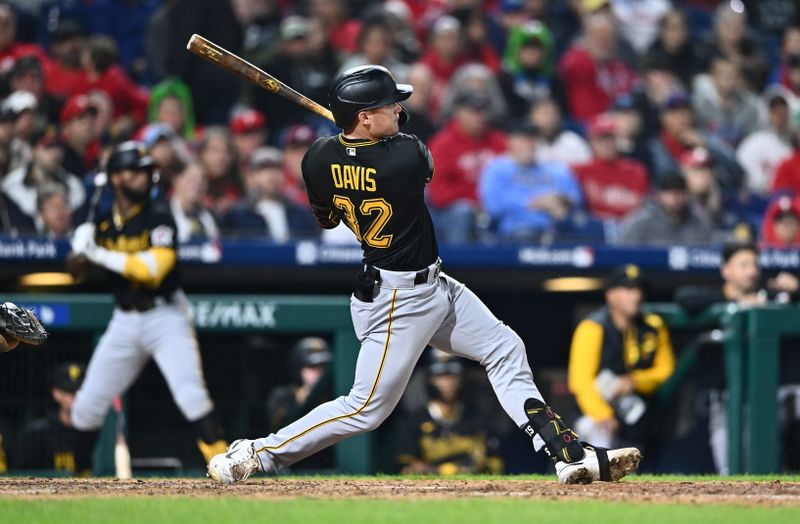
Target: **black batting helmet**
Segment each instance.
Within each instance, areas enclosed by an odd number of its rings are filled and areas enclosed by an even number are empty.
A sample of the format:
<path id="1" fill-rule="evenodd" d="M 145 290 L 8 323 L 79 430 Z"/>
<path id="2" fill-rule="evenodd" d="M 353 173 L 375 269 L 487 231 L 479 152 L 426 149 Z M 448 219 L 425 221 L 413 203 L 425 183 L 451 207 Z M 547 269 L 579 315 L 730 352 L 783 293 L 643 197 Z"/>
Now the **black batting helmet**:
<path id="1" fill-rule="evenodd" d="M 293 368 L 298 369 L 304 367 L 326 365 L 332 360 L 333 356 L 327 341 L 320 337 L 305 337 L 297 341 L 293 349 L 292 360 Z"/>
<path id="2" fill-rule="evenodd" d="M 154 163 L 152 159 L 147 153 L 146 147 L 142 142 L 134 141 L 126 141 L 114 147 L 106 163 L 106 171 L 109 175 L 122 170 L 129 169 L 146 169 L 150 170 L 154 167 Z"/>
<path id="3" fill-rule="evenodd" d="M 359 112 L 380 107 L 405 100 L 413 93 L 413 86 L 406 84 L 397 84 L 391 73 L 384 67 L 376 65 L 367 65 L 349 69 L 339 74 L 334 80 L 328 94 L 328 103 L 338 127 L 345 129 L 349 127 Z M 408 120 L 408 114 L 404 109 L 400 116 L 400 126 Z"/>

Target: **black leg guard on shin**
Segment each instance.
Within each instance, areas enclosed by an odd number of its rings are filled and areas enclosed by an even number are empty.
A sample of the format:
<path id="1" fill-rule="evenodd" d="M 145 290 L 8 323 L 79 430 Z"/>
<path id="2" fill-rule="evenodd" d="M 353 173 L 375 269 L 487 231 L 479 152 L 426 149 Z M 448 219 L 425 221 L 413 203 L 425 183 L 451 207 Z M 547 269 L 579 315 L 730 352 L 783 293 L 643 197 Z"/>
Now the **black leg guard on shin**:
<path id="1" fill-rule="evenodd" d="M 562 461 L 566 463 L 574 462 L 583 459 L 585 452 L 578 440 L 578 435 L 563 423 L 559 415 L 554 412 L 551 407 L 536 399 L 528 399 L 525 403 L 525 410 L 530 422 L 521 428 L 531 437 L 537 434 L 541 437 L 545 444 L 543 449 L 553 462 Z"/>
<path id="2" fill-rule="evenodd" d="M 84 431 L 78 430 L 74 442 L 73 452 L 75 463 L 75 476 L 83 477 L 87 477 L 91 476 L 92 472 L 94 448 L 100 433 L 100 430 Z"/>

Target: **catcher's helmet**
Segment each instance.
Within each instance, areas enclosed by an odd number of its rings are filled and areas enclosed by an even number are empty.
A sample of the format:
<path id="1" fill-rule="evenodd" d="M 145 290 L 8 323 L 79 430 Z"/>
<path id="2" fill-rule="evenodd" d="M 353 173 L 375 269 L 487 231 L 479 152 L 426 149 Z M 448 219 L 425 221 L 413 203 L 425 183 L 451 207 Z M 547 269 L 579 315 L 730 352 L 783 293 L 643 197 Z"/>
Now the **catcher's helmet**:
<path id="1" fill-rule="evenodd" d="M 152 159 L 147 153 L 146 147 L 143 143 L 136 141 L 126 141 L 114 147 L 106 163 L 106 171 L 109 175 L 126 169 L 143 169 L 152 170 L 154 163 Z"/>
<path id="2" fill-rule="evenodd" d="M 349 69 L 339 74 L 334 80 L 328 94 L 328 102 L 337 126 L 344 129 L 350 126 L 359 112 L 380 107 L 405 100 L 413 93 L 413 86 L 406 84 L 397 84 L 393 76 L 385 67 L 374 65 L 367 65 Z M 398 122 L 402 125 L 408 120 L 408 114 L 404 109 Z"/>

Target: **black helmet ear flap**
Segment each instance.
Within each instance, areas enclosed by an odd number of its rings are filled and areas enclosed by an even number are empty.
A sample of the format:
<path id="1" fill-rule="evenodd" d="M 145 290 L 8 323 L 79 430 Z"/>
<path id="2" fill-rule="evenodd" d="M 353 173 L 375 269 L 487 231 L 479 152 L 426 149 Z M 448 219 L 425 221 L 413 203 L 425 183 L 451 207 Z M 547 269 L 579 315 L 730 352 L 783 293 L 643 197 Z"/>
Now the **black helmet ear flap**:
<path id="1" fill-rule="evenodd" d="M 402 110 L 399 116 L 399 126 L 402 126 L 412 119 L 410 114 L 405 107 L 401 106 Z"/>

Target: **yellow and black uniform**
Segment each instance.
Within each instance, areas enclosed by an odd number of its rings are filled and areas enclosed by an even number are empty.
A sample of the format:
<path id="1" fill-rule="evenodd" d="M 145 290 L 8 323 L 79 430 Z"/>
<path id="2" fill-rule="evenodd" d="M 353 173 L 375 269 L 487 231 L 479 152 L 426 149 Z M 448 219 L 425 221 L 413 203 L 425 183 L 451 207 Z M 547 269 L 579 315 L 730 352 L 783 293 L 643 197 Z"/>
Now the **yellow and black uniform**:
<path id="1" fill-rule="evenodd" d="M 614 416 L 614 409 L 602 396 L 595 386 L 595 379 L 601 370 L 607 369 L 618 375 L 630 375 L 634 384 L 634 392 L 643 395 L 651 394 L 670 377 L 674 368 L 674 356 L 668 331 L 660 316 L 652 314 L 638 316 L 626 332 L 622 333 L 614 326 L 607 307 L 603 307 L 582 321 L 577 327 L 573 336 L 569 361 L 568 375 L 569 389 L 575 396 L 581 411 L 595 421 L 607 420 Z"/>
<path id="2" fill-rule="evenodd" d="M 406 271 L 424 268 L 435 262 L 438 256 L 438 247 L 431 218 L 424 201 L 425 186 L 433 176 L 433 161 L 427 148 L 414 136 L 400 133 L 377 141 L 344 138 L 342 134 L 320 138 L 312 145 L 303 160 L 302 170 L 312 208 L 319 224 L 326 228 L 335 227 L 342 218 L 361 243 L 364 254 L 364 263 L 393 271 Z"/>
<path id="3" fill-rule="evenodd" d="M 124 216 L 117 212 L 115 206 L 109 213 L 99 216 L 96 222 L 95 240 L 98 246 L 113 252 L 127 255 L 120 262 L 119 267 L 122 271 L 107 270 L 110 287 L 117 303 L 122 310 L 137 309 L 145 309 L 153 304 L 157 296 L 168 301 L 179 287 L 179 280 L 176 250 L 176 226 L 172 215 L 166 202 L 148 200 L 136 206 Z"/>
<path id="4" fill-rule="evenodd" d="M 476 414 L 459 407 L 455 416 L 449 419 L 442 416 L 435 403 L 430 403 L 427 407 L 413 413 L 404 421 L 397 438 L 397 452 L 396 461 L 402 468 L 418 460 L 436 469 L 439 474 L 448 475 L 463 473 L 502 473 L 503 465 L 497 438 L 487 434 L 484 421 Z"/>
<path id="5" fill-rule="evenodd" d="M 30 470 L 35 469 L 53 470 L 63 472 L 74 473 L 76 469 L 74 449 L 79 435 L 78 431 L 70 427 L 64 425 L 58 416 L 58 412 L 54 410 L 41 419 L 36 420 L 26 427 L 18 439 L 13 458 L 14 469 Z"/>

